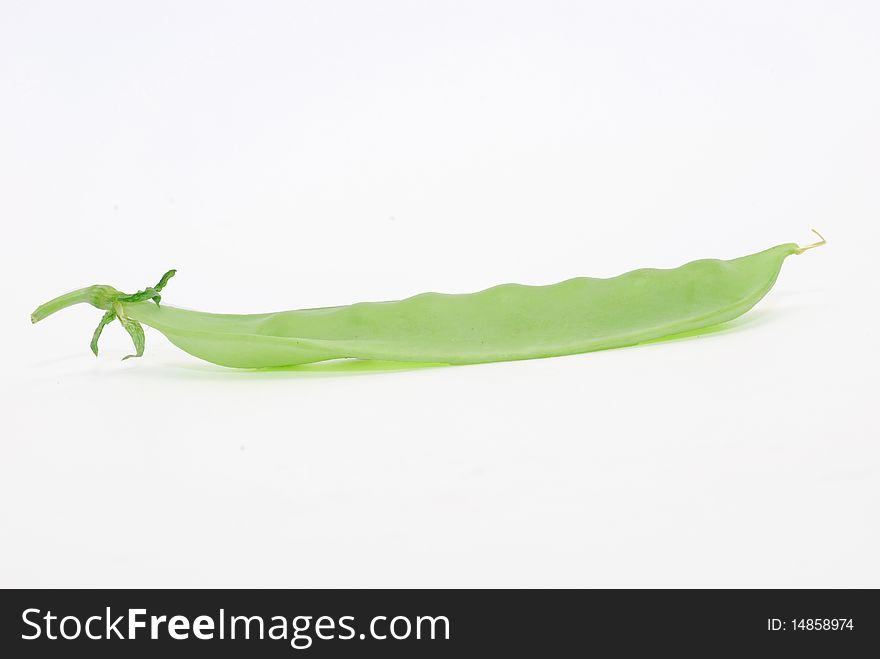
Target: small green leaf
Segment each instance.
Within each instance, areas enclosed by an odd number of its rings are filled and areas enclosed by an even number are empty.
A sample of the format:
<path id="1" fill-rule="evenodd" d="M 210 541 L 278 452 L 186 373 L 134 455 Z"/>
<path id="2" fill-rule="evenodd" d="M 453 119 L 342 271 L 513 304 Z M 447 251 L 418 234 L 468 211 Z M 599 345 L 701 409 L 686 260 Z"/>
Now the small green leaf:
<path id="1" fill-rule="evenodd" d="M 136 350 L 135 354 L 131 354 L 124 357 L 123 360 L 133 357 L 141 357 L 144 353 L 145 340 L 144 331 L 141 325 L 137 322 L 120 315 L 119 320 L 132 339 Z"/>
<path id="2" fill-rule="evenodd" d="M 164 274 L 159 281 L 153 288 L 156 293 L 160 292 L 164 288 L 168 282 L 176 273 L 176 269 L 171 269 Z"/>
<path id="3" fill-rule="evenodd" d="M 161 298 L 158 294 L 167 284 L 171 277 L 176 274 L 176 270 L 173 269 L 166 272 L 155 286 L 147 288 L 132 294 L 119 297 L 118 301 L 131 303 L 135 303 L 149 300 L 153 300 L 158 304 Z"/>
<path id="4" fill-rule="evenodd" d="M 92 351 L 97 358 L 98 355 L 98 342 L 103 330 L 105 326 L 111 323 L 116 317 L 115 311 L 106 311 L 94 332 L 90 345 Z"/>

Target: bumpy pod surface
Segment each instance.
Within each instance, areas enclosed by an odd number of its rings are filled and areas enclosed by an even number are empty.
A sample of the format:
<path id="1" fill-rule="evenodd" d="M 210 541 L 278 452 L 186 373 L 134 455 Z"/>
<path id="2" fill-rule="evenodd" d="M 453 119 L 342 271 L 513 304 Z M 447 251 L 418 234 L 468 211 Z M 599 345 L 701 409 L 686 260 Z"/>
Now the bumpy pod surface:
<path id="1" fill-rule="evenodd" d="M 810 248 L 788 243 L 733 260 L 701 259 L 673 269 L 639 269 L 613 278 L 577 278 L 546 286 L 506 284 L 469 294 L 426 293 L 399 301 L 359 303 L 345 306 L 245 315 L 200 313 L 158 303 L 158 292 L 171 275 L 166 275 L 158 286 L 127 297 L 107 285 L 91 287 L 59 297 L 34 311 L 34 321 L 76 302 L 88 302 L 108 311 L 99 328 L 117 316 L 138 344 L 130 325 L 143 323 L 163 333 L 172 343 L 188 353 L 218 365 L 243 368 L 281 367 L 344 358 L 430 363 L 465 364 L 550 357 L 627 346 L 710 327 L 742 315 L 766 295 L 775 282 L 785 258 Z"/>

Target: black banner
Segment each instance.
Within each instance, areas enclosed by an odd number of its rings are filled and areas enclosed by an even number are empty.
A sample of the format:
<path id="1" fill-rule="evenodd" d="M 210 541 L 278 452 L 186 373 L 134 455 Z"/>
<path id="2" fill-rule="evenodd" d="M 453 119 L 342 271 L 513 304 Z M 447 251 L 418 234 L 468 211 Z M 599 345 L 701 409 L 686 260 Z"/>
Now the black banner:
<path id="1" fill-rule="evenodd" d="M 306 657 L 366 656 L 405 657 L 471 656 L 477 653 L 512 653 L 516 656 L 558 656 L 597 652 L 625 657 L 654 646 L 658 654 L 705 657 L 733 651 L 795 653 L 802 655 L 851 656 L 880 647 L 880 603 L 874 590 L 263 590 L 8 590 L 0 592 L 0 655 L 8 657 L 191 657 L 195 656 Z"/>

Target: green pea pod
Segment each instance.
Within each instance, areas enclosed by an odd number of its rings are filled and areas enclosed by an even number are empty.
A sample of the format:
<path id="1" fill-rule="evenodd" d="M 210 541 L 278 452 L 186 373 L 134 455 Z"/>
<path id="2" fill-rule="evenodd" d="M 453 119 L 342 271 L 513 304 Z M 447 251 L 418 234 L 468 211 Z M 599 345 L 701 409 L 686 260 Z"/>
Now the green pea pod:
<path id="1" fill-rule="evenodd" d="M 506 284 L 470 294 L 426 293 L 398 301 L 247 315 L 201 313 L 159 304 L 159 293 L 175 271 L 169 271 L 157 285 L 128 296 L 109 286 L 92 286 L 63 295 L 37 308 L 32 315 L 33 323 L 71 304 L 86 302 L 106 311 L 94 335 L 91 347 L 97 356 L 97 341 L 104 326 L 118 318 L 135 342 L 136 356 L 143 354 L 143 323 L 158 330 L 183 351 L 215 364 L 243 368 L 281 367 L 344 358 L 447 364 L 466 364 L 552 357 L 632 345 L 694 331 L 734 319 L 753 307 L 773 286 L 785 258 L 826 243 L 819 234 L 820 242 L 803 247 L 790 242 L 736 260 L 698 260 L 673 269 L 639 269 L 610 279 L 577 278 L 546 286 Z"/>

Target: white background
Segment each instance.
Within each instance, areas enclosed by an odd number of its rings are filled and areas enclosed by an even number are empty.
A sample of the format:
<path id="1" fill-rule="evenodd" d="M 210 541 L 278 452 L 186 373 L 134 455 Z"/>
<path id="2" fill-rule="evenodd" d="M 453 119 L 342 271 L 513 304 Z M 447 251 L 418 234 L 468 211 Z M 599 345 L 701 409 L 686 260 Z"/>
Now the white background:
<path id="1" fill-rule="evenodd" d="M 2 393 L 0 481 L 0 585 L 12 586 L 880 586 L 877 249 L 880 245 L 880 5 L 874 2 L 66 2 L 5 1 L 0 12 L 0 158 Z M 27 316 L 38 303 L 72 288 L 103 282 L 131 292 L 152 283 L 170 266 L 180 270 L 164 294 L 166 303 L 209 311 L 257 312 L 401 297 L 428 290 L 465 292 L 508 281 L 548 283 L 579 275 L 608 276 L 641 266 L 675 266 L 694 258 L 739 256 L 783 242 L 811 242 L 813 225 L 828 235 L 829 246 L 789 259 L 771 295 L 727 331 L 691 340 L 533 362 L 349 374 L 324 367 L 272 374 L 226 370 L 190 358 L 149 329 L 145 358 L 120 362 L 131 346 L 119 326 L 107 328 L 97 361 L 87 348 L 99 311 L 79 306 L 32 327 Z"/>

